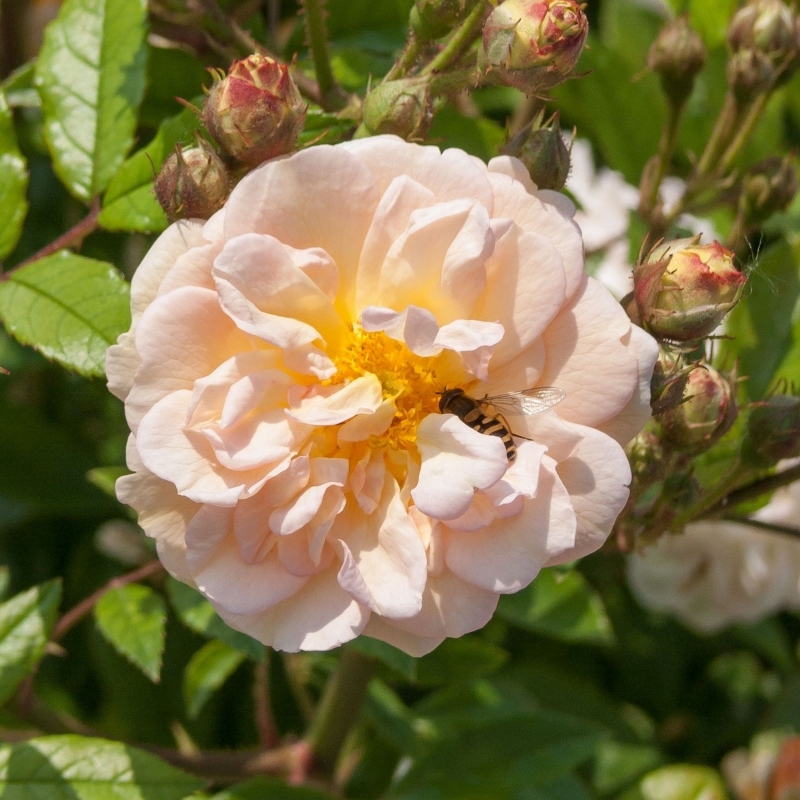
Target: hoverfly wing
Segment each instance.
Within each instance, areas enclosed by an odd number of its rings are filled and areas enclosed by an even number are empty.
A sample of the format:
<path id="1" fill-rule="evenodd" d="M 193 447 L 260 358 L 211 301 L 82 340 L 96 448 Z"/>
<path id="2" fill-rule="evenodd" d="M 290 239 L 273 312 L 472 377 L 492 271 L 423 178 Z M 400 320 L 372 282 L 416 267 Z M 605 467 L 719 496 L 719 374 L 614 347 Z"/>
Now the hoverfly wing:
<path id="1" fill-rule="evenodd" d="M 481 402 L 492 405 L 499 410 L 509 414 L 524 415 L 535 415 L 555 406 L 566 397 L 566 392 L 556 387 L 537 387 L 483 398 Z"/>

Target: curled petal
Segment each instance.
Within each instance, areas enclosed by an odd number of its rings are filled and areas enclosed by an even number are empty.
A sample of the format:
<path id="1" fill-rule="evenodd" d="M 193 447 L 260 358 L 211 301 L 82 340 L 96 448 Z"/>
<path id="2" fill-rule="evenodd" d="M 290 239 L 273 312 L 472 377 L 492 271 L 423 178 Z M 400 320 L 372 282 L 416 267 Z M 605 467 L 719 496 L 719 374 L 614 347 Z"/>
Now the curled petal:
<path id="1" fill-rule="evenodd" d="M 308 425 L 337 425 L 359 415 L 374 414 L 381 408 L 383 400 L 382 389 L 379 379 L 370 373 L 345 384 L 335 385 L 321 389 L 318 393 L 302 398 L 285 412 L 292 418 Z"/>

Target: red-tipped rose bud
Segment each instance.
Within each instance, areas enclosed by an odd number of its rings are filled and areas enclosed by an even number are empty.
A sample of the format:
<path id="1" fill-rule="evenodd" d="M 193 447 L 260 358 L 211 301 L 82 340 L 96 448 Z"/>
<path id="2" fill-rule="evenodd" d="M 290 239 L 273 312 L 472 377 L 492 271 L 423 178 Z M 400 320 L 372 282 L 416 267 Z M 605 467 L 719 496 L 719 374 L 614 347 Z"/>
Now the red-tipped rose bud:
<path id="1" fill-rule="evenodd" d="M 223 206 L 231 189 L 231 180 L 226 166 L 212 148 L 201 139 L 197 145 L 183 149 L 179 146 L 165 162 L 155 180 L 154 188 L 158 201 L 170 222 L 183 218 L 194 218 L 207 219 Z"/>
<path id="2" fill-rule="evenodd" d="M 384 82 L 368 93 L 364 100 L 363 109 L 363 123 L 370 134 L 394 134 L 409 141 L 422 140 L 427 133 L 433 120 L 433 107 L 429 80 L 422 77 Z"/>
<path id="3" fill-rule="evenodd" d="M 707 53 L 701 37 L 690 26 L 686 16 L 681 16 L 667 24 L 659 33 L 649 50 L 647 64 L 649 69 L 659 74 L 664 92 L 674 103 L 682 103 L 691 92 L 695 78 L 705 64 Z"/>
<path id="4" fill-rule="evenodd" d="M 748 103 L 771 88 L 775 80 L 775 69 L 770 59 L 761 52 L 751 49 L 743 49 L 733 54 L 730 58 L 727 65 L 727 80 L 732 92 L 738 101 L 742 103 Z"/>
<path id="5" fill-rule="evenodd" d="M 697 341 L 710 335 L 738 300 L 746 277 L 733 265 L 733 253 L 716 242 L 710 245 L 698 245 L 699 237 L 671 241 L 657 247 L 634 270 L 634 293 L 639 316 L 645 328 L 658 337 L 679 342 Z"/>
<path id="6" fill-rule="evenodd" d="M 421 41 L 430 41 L 441 37 L 453 30 L 456 25 L 472 10 L 478 0 L 416 0 L 409 17 L 409 22 L 415 36 Z"/>
<path id="7" fill-rule="evenodd" d="M 211 135 L 224 153 L 242 164 L 254 166 L 266 160 L 293 150 L 303 125 L 306 108 L 287 66 L 259 53 L 233 63 L 226 77 L 215 81 L 203 107 L 202 120 Z"/>
<path id="8" fill-rule="evenodd" d="M 675 408 L 660 415 L 658 419 L 663 439 L 678 450 L 694 452 L 699 452 L 711 446 L 729 430 L 736 418 L 737 409 L 731 385 L 718 371 L 707 365 L 699 365 L 689 372 L 684 395 L 684 402 Z"/>
<path id="9" fill-rule="evenodd" d="M 780 0 L 752 0 L 734 15 L 728 27 L 728 41 L 734 52 L 744 49 L 754 49 L 768 56 L 775 67 L 780 66 L 797 51 L 797 41 L 794 16 L 791 9 Z"/>
<path id="10" fill-rule="evenodd" d="M 564 144 L 557 114 L 547 123 L 542 126 L 543 112 L 539 117 L 510 139 L 500 152 L 516 157 L 525 165 L 533 181 L 539 189 L 560 191 L 566 183 L 570 169 L 570 149 Z"/>
<path id="11" fill-rule="evenodd" d="M 774 213 L 783 211 L 789 206 L 798 190 L 798 180 L 795 166 L 790 156 L 783 158 L 773 156 L 762 161 L 746 173 L 743 179 L 739 208 L 748 226 L 759 225 Z"/>
<path id="12" fill-rule="evenodd" d="M 770 466 L 781 460 L 800 456 L 800 398 L 792 395 L 773 395 L 766 400 L 755 405 L 750 413 L 742 452 L 747 461 L 755 466 L 762 467 Z"/>
<path id="13" fill-rule="evenodd" d="M 492 11 L 484 26 L 482 48 L 479 54 L 479 66 L 487 77 L 497 82 L 509 85 L 531 94 L 541 93 L 564 81 L 573 71 L 585 43 L 588 32 L 588 22 L 579 4 L 573 0 L 506 0 Z"/>

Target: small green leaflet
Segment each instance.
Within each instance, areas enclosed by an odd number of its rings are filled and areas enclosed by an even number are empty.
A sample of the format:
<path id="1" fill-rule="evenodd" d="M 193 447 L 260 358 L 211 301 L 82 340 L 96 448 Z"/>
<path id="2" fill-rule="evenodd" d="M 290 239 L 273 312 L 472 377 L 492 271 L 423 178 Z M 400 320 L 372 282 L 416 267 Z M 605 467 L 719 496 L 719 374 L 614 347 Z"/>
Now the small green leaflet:
<path id="1" fill-rule="evenodd" d="M 3 210 L 4 221 L 0 228 L 0 259 L 4 258 L 14 249 L 20 236 L 27 209 L 26 193 L 28 182 L 27 164 L 18 147 L 14 129 L 13 118 L 4 94 L 0 92 L 0 206 Z"/>
<path id="2" fill-rule="evenodd" d="M 86 376 L 103 376 L 106 349 L 130 326 L 129 285 L 111 264 L 75 255 L 66 250 L 13 271 L 5 282 L 0 283 L 0 318 L 11 334 L 21 342 L 34 347 L 45 356 Z"/>
<path id="3" fill-rule="evenodd" d="M 204 786 L 203 781 L 176 769 L 154 756 L 119 742 L 69 735 L 59 735 L 32 739 L 25 742 L 0 747 L 0 796 L 9 800 L 22 800 L 35 797 L 50 800 L 99 800 L 106 798 L 117 800 L 181 800 Z"/>
<path id="4" fill-rule="evenodd" d="M 613 642 L 613 631 L 600 596 L 589 586 L 581 574 L 575 570 L 544 569 L 530 586 L 515 594 L 502 596 L 498 608 L 498 615 L 521 628 L 567 641 L 601 644 L 607 644 Z"/>
<path id="5" fill-rule="evenodd" d="M 19 683 L 33 668 L 42 656 L 54 624 L 61 593 L 61 580 L 53 580 L 18 594 L 0 606 L 0 705 L 11 696 Z"/>
<path id="6" fill-rule="evenodd" d="M 102 597 L 95 607 L 95 618 L 100 631 L 116 650 L 138 667 L 154 682 L 159 682 L 166 632 L 166 604 L 158 594 L 147 586 L 133 583 L 110 591 Z"/>
<path id="7" fill-rule="evenodd" d="M 229 787 L 219 793 L 212 796 L 209 800 L 333 800 L 333 796 L 316 789 L 299 786 L 290 786 L 276 779 L 262 778 L 257 778 L 247 782 Z"/>
<path id="8" fill-rule="evenodd" d="M 189 718 L 195 718 L 215 691 L 220 688 L 246 658 L 244 654 L 221 641 L 211 640 L 193 655 L 186 668 L 184 676 L 184 698 Z"/>
<path id="9" fill-rule="evenodd" d="M 168 225 L 167 219 L 153 192 L 153 177 L 178 143 L 188 143 L 200 124 L 196 115 L 188 108 L 179 114 L 164 121 L 153 140 L 145 147 L 135 153 L 123 163 L 108 187 L 99 219 L 100 226 L 113 231 L 123 230 L 146 232 L 161 231 Z"/>
<path id="10" fill-rule="evenodd" d="M 65 0 L 56 19 L 47 27 L 36 67 L 36 85 L 42 99 L 45 135 L 57 175 L 77 198 L 88 201 L 105 190 L 133 143 L 138 111 L 145 89 L 147 52 L 146 35 L 146 0 Z"/>

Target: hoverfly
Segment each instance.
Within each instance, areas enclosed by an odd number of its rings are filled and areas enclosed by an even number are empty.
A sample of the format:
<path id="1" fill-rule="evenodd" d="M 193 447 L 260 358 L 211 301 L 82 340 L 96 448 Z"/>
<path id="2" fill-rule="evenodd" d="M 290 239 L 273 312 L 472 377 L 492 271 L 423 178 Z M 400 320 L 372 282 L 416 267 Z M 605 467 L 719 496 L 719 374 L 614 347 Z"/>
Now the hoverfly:
<path id="1" fill-rule="evenodd" d="M 556 405 L 566 397 L 565 391 L 555 387 L 539 387 L 520 391 L 491 396 L 485 396 L 480 400 L 467 395 L 461 388 L 447 389 L 440 394 L 439 408 L 441 413 L 452 413 L 468 426 L 482 434 L 498 436 L 504 443 L 509 464 L 516 459 L 516 446 L 513 440 L 513 434 L 508 423 L 499 411 L 503 411 L 512 415 L 532 415 L 540 413 Z"/>

